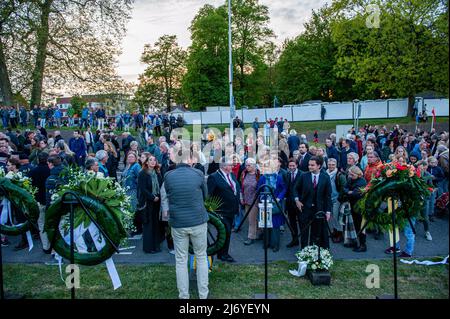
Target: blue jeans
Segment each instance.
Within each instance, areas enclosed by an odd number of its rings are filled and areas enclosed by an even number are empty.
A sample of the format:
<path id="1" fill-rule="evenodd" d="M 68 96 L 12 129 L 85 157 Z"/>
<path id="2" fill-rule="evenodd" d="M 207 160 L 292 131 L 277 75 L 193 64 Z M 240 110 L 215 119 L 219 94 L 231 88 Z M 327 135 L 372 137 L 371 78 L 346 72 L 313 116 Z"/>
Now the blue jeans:
<path id="1" fill-rule="evenodd" d="M 415 240 L 415 235 L 409 222 L 407 222 L 403 231 L 404 234 L 406 239 L 406 244 L 404 250 L 407 254 L 412 255 L 414 250 Z M 396 248 L 400 250 L 400 244 L 399 239 L 397 239 Z M 413 226 L 414 226 L 416 222 L 415 218 L 411 218 L 411 222 Z"/>
<path id="2" fill-rule="evenodd" d="M 415 235 L 411 226 L 408 222 L 404 229 L 404 234 L 406 238 L 406 245 L 404 250 L 407 254 L 412 255 L 414 250 L 415 240 Z M 411 222 L 414 227 L 416 221 L 415 218 L 411 218 Z"/>
<path id="3" fill-rule="evenodd" d="M 234 216 L 234 229 L 238 230 L 237 229 L 239 226 L 244 216 L 244 209 L 240 204 L 240 209 L 238 214 Z"/>

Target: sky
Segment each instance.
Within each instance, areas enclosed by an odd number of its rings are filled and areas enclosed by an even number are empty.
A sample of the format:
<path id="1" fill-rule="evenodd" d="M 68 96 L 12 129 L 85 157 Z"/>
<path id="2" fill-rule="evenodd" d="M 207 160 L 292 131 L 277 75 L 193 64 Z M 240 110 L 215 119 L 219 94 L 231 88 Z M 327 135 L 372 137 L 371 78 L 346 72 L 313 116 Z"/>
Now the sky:
<path id="1" fill-rule="evenodd" d="M 127 27 L 127 34 L 122 43 L 122 53 L 119 59 L 118 74 L 127 81 L 137 82 L 138 75 L 144 71 L 145 65 L 139 62 L 145 44 L 154 44 L 160 36 L 165 34 L 176 35 L 179 45 L 187 49 L 191 43 L 189 28 L 191 22 L 200 8 L 206 4 L 210 4 L 217 7 L 225 3 L 225 0 L 135 0 L 132 15 Z M 326 0 L 260 0 L 261 4 L 268 6 L 270 17 L 270 25 L 276 36 L 276 43 L 281 44 L 287 38 L 293 38 L 304 30 L 303 24 L 311 17 L 312 9 L 317 10 L 325 4 L 331 2 Z"/>

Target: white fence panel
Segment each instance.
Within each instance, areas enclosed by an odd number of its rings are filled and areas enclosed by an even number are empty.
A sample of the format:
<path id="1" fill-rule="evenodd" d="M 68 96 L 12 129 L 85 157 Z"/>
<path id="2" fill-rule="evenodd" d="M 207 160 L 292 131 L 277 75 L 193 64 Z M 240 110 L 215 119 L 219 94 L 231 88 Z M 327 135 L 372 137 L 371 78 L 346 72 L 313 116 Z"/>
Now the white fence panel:
<path id="1" fill-rule="evenodd" d="M 220 124 L 221 122 L 221 112 L 217 111 L 212 111 L 214 112 L 202 112 L 202 124 Z"/>
<path id="2" fill-rule="evenodd" d="M 314 121 L 319 120 L 321 119 L 320 115 L 321 109 L 319 104 L 315 104 L 317 105 L 304 105 L 296 107 L 293 107 L 293 121 Z"/>
<path id="3" fill-rule="evenodd" d="M 428 116 L 432 116 L 431 112 L 434 106 L 435 110 L 436 116 L 449 116 L 449 99 L 424 99 L 424 104 L 428 105 L 426 106 Z"/>
<path id="4" fill-rule="evenodd" d="M 288 121 L 292 121 L 292 117 L 291 108 L 267 108 L 266 111 L 268 119 L 270 118 L 274 119 L 276 118 L 281 119 L 279 118 L 283 117 L 283 119 L 288 119 Z"/>
<path id="5" fill-rule="evenodd" d="M 200 120 L 200 112 L 187 112 L 183 114 L 182 114 L 184 119 L 186 123 L 190 125 L 192 124 L 194 120 Z"/>
<path id="6" fill-rule="evenodd" d="M 352 108 L 352 103 L 341 103 L 339 104 L 326 104 L 324 105 L 326 110 L 325 119 L 326 120 L 335 120 L 352 119 L 353 115 Z"/>
<path id="7" fill-rule="evenodd" d="M 243 112 L 243 119 L 244 123 L 251 123 L 256 119 L 254 118 L 258 118 L 258 122 L 260 122 L 261 123 L 266 121 L 265 110 L 266 109 L 244 109 Z"/>
<path id="8" fill-rule="evenodd" d="M 379 118 L 387 118 L 387 101 L 362 101 L 357 104 L 361 103 L 361 113 L 360 118 L 362 119 Z M 355 116 L 357 116 L 358 106 L 355 106 Z"/>
<path id="9" fill-rule="evenodd" d="M 402 117 L 406 117 L 408 113 L 408 102 L 407 98 L 402 100 L 389 100 L 389 118 Z"/>

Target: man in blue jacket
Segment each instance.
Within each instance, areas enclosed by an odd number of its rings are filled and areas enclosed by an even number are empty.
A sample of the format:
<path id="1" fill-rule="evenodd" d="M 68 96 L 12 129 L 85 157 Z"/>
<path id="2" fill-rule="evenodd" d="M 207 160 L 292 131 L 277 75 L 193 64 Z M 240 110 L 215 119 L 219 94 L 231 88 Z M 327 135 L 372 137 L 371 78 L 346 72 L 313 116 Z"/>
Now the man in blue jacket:
<path id="1" fill-rule="evenodd" d="M 75 130 L 73 134 L 74 137 L 70 139 L 69 143 L 69 147 L 71 151 L 75 153 L 75 160 L 78 166 L 84 166 L 84 164 L 87 152 L 86 145 L 84 140 L 81 136 L 79 130 Z"/>

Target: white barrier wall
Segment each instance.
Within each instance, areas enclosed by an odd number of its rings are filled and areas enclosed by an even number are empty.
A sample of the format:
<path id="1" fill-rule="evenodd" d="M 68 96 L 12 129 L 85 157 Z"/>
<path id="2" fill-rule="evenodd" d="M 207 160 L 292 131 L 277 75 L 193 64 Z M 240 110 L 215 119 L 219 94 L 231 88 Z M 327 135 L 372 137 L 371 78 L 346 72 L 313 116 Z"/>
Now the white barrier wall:
<path id="1" fill-rule="evenodd" d="M 361 103 L 360 101 L 361 107 L 361 113 L 360 118 L 362 119 L 379 118 L 387 118 L 387 101 L 362 101 Z M 355 106 L 355 116 L 357 116 L 358 108 L 359 107 Z"/>
<path id="2" fill-rule="evenodd" d="M 435 110 L 436 116 L 449 116 L 449 99 L 424 99 L 424 104 L 428 105 L 427 106 L 426 108 L 427 110 L 428 116 L 431 116 L 431 113 L 434 106 Z"/>
<path id="3" fill-rule="evenodd" d="M 312 104 L 290 105 L 280 108 L 241 109 L 236 111 L 236 115 L 243 119 L 244 123 L 252 123 L 256 116 L 260 123 L 272 118 L 281 117 L 286 118 L 290 121 L 317 121 L 321 120 L 321 104 L 316 103 Z M 406 117 L 408 113 L 408 99 L 394 99 L 392 100 L 361 101 L 361 115 L 360 119 L 391 118 Z M 207 109 L 217 109 L 217 111 L 197 112 L 187 112 L 182 114 L 187 124 L 192 124 L 193 120 L 201 120 L 203 124 L 229 124 L 230 116 L 229 108 L 222 107 L 222 111 L 218 111 L 219 107 L 209 107 Z M 341 103 L 324 103 L 326 111 L 325 120 L 352 120 L 358 111 L 356 106 L 353 112 L 353 102 L 345 102 Z M 427 99 L 423 101 L 427 106 L 428 115 L 431 116 L 431 111 L 434 106 L 437 116 L 449 116 L 449 99 Z"/>
<path id="4" fill-rule="evenodd" d="M 256 119 L 254 118 L 258 118 L 258 121 L 261 122 L 265 121 L 266 117 L 265 113 L 265 109 L 244 109 L 243 112 L 243 119 L 244 123 L 251 123 Z"/>
<path id="5" fill-rule="evenodd" d="M 279 120 L 282 116 L 283 118 L 284 119 L 288 118 L 288 121 L 292 121 L 292 113 L 291 108 L 268 108 L 266 109 L 266 113 L 267 119 L 273 118 L 272 119 L 278 118 Z"/>
<path id="6" fill-rule="evenodd" d="M 387 117 L 391 118 L 402 117 L 406 117 L 408 114 L 408 102 L 407 98 L 402 100 L 389 100 L 389 113 Z"/>
<path id="7" fill-rule="evenodd" d="M 352 103 L 342 103 L 336 104 L 332 103 L 324 105 L 326 110 L 325 119 L 328 120 L 335 120 L 352 119 L 353 117 L 352 107 Z"/>

